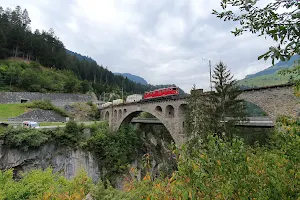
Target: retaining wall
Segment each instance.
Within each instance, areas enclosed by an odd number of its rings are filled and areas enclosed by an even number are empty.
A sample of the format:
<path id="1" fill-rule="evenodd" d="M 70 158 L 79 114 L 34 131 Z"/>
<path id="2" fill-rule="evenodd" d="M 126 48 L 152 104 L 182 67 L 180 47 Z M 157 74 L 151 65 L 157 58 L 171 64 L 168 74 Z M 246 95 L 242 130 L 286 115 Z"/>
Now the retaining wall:
<path id="1" fill-rule="evenodd" d="M 21 103 L 21 100 L 28 100 L 28 102 L 36 100 L 50 100 L 54 105 L 62 107 L 69 104 L 76 102 L 85 102 L 92 101 L 93 99 L 91 95 L 80 94 L 76 94 L 56 93 L 45 93 L 25 92 L 0 92 L 0 104 Z"/>

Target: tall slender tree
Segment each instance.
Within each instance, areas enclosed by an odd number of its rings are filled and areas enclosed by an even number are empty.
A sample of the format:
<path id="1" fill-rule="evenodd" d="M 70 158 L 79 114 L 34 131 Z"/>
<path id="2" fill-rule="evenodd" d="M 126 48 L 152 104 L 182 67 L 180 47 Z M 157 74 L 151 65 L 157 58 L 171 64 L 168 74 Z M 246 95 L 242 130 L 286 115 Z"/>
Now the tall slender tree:
<path id="1" fill-rule="evenodd" d="M 233 77 L 231 73 L 223 62 L 218 63 L 213 71 L 213 80 L 215 91 L 212 95 L 212 101 L 214 108 L 214 119 L 219 123 L 218 130 L 219 135 L 227 134 L 230 139 L 232 138 L 233 126 L 240 120 L 244 119 L 245 115 L 243 101 L 238 99 L 238 97 L 241 93 L 241 91 L 236 84 L 237 82 Z"/>
<path id="2" fill-rule="evenodd" d="M 203 90 L 199 89 L 196 89 L 196 86 L 194 85 L 191 91 L 191 94 L 188 99 L 187 109 L 185 122 L 186 126 L 185 125 L 187 136 L 188 136 L 191 147 L 206 139 L 208 134 L 213 134 L 215 131 L 216 124 L 214 118 L 214 108 L 212 104 L 211 103 L 211 93 L 203 93 Z"/>

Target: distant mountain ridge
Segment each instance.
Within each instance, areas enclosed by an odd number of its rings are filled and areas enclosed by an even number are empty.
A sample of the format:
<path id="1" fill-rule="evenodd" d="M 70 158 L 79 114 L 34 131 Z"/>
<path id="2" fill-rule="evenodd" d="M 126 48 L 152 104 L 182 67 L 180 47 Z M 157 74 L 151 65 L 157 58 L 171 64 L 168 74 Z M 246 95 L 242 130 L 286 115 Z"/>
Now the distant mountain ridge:
<path id="1" fill-rule="evenodd" d="M 97 62 L 90 57 L 81 55 L 81 54 L 74 52 L 70 50 L 66 49 L 66 53 L 70 55 L 74 56 L 81 61 L 86 60 L 87 61 L 96 63 Z"/>
<path id="2" fill-rule="evenodd" d="M 124 77 L 127 77 L 128 79 L 137 83 L 139 83 L 143 85 L 148 85 L 147 81 L 143 78 L 139 76 L 128 73 L 113 73 L 116 75 L 120 75 Z"/>
<path id="3" fill-rule="evenodd" d="M 244 79 L 238 81 L 238 85 L 243 89 L 251 88 L 256 87 L 269 86 L 276 85 L 285 84 L 289 82 L 300 78 L 296 75 L 294 75 L 288 74 L 283 76 L 283 75 L 278 74 L 279 71 L 286 68 L 292 68 L 296 62 L 300 60 L 300 55 L 295 55 L 291 57 L 289 61 L 280 61 L 274 65 L 254 74 L 247 75 Z"/>
<path id="4" fill-rule="evenodd" d="M 247 75 L 246 78 L 254 78 L 258 76 L 260 76 L 272 74 L 279 71 L 280 70 L 284 68 L 287 68 L 292 67 L 295 61 L 300 60 L 300 55 L 293 55 L 289 61 L 280 61 L 273 66 L 270 67 L 254 74 Z"/>

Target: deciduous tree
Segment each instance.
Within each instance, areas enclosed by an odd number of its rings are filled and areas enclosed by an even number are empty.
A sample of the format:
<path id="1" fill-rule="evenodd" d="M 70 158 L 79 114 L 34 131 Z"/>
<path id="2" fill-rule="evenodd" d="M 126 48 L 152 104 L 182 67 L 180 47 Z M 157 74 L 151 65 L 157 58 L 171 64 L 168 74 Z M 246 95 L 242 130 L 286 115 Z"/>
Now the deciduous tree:
<path id="1" fill-rule="evenodd" d="M 236 36 L 242 35 L 245 32 L 250 32 L 254 34 L 259 34 L 259 36 L 269 36 L 279 44 L 275 47 L 271 46 L 267 52 L 258 58 L 267 60 L 270 56 L 274 65 L 274 59 L 288 60 L 293 54 L 300 54 L 300 4 L 298 0 L 276 0 L 269 3 L 263 7 L 258 7 L 258 0 L 221 0 L 222 11 L 213 10 L 213 14 L 225 21 L 236 21 L 240 23 L 240 27 L 231 32 Z M 237 10 L 233 7 L 238 7 L 238 11 L 234 12 Z"/>

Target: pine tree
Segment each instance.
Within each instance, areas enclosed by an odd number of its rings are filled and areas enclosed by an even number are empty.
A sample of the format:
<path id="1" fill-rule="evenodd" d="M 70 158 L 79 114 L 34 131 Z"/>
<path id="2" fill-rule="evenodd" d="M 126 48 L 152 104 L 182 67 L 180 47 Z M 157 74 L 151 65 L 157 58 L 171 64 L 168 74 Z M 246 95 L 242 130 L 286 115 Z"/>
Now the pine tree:
<path id="1" fill-rule="evenodd" d="M 28 27 L 30 25 L 31 21 L 31 19 L 29 17 L 28 11 L 25 9 L 22 14 L 21 18 L 23 26 Z"/>
<path id="2" fill-rule="evenodd" d="M 234 125 L 240 120 L 244 120 L 245 114 L 244 110 L 243 101 L 236 98 L 241 94 L 241 90 L 237 87 L 236 83 L 237 83 L 230 71 L 231 70 L 227 70 L 226 65 L 221 62 L 217 64 L 213 72 L 213 80 L 215 91 L 212 96 L 212 102 L 215 110 L 213 115 L 215 119 L 219 124 L 218 129 L 218 135 L 221 136 L 225 133 L 230 140 L 232 138 Z"/>
<path id="3" fill-rule="evenodd" d="M 187 106 L 188 104 L 187 109 L 185 122 L 186 126 L 186 132 L 189 139 L 189 146 L 193 147 L 198 144 L 199 144 L 200 141 L 204 141 L 207 137 L 208 134 L 213 134 L 215 131 L 216 123 L 214 119 L 214 108 L 211 103 L 211 97 L 212 97 L 210 93 L 205 93 L 204 94 L 202 90 L 197 90 L 195 86 L 195 84 L 191 90 L 191 94 L 188 99 Z"/>

